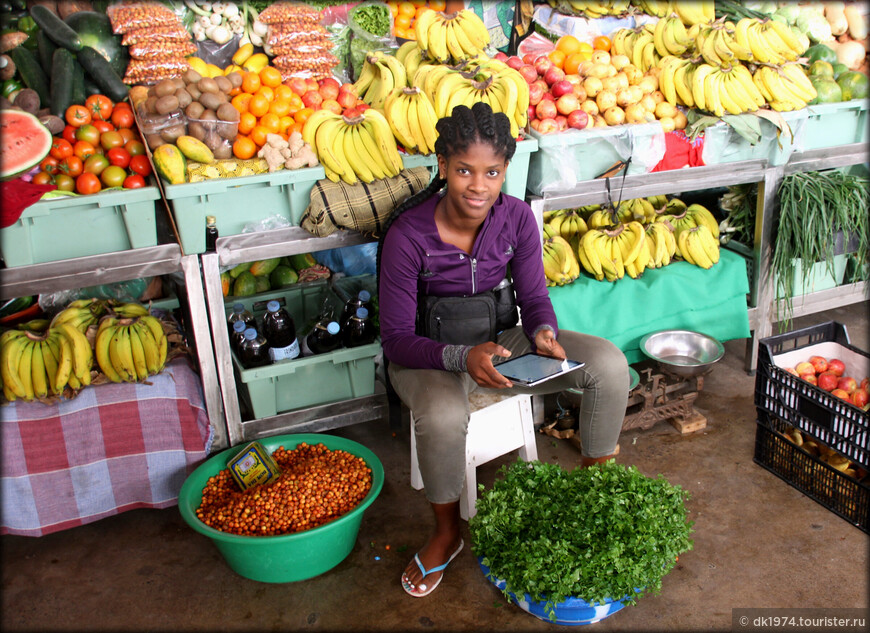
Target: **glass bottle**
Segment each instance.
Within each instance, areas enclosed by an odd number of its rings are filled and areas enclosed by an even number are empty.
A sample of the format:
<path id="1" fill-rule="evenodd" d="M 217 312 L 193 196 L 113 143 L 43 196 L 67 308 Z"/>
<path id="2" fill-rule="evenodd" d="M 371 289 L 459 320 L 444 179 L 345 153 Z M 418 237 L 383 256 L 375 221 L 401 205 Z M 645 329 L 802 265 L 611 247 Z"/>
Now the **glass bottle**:
<path id="1" fill-rule="evenodd" d="M 347 324 L 343 329 L 343 341 L 345 346 L 349 348 L 368 344 L 374 342 L 376 335 L 375 329 L 370 319 L 368 310 L 361 306 L 349 320 Z"/>
<path id="2" fill-rule="evenodd" d="M 257 329 L 257 321 L 253 314 L 245 308 L 244 304 L 240 302 L 233 303 L 232 311 L 228 318 L 228 326 L 232 329 L 234 322 L 241 321 L 245 323 L 247 327 Z"/>
<path id="3" fill-rule="evenodd" d="M 238 355 L 241 343 L 244 339 L 244 333 L 247 327 L 244 321 L 240 320 L 233 322 L 232 331 L 230 334 L 230 345 L 232 350 Z"/>
<path id="4" fill-rule="evenodd" d="M 310 351 L 314 354 L 326 353 L 335 350 L 341 345 L 340 328 L 338 322 L 324 319 L 316 323 L 314 327 L 306 338 L 306 343 Z"/>
<path id="5" fill-rule="evenodd" d="M 360 290 L 355 297 L 351 297 L 345 304 L 339 321 L 340 325 L 343 329 L 351 317 L 355 315 L 358 308 L 363 307 L 368 309 L 371 295 L 367 290 Z"/>
<path id="6" fill-rule="evenodd" d="M 260 334 L 253 328 L 247 328 L 244 332 L 244 339 L 241 344 L 239 350 L 239 358 L 244 368 L 253 368 L 270 364 L 270 358 L 268 342 L 264 336 Z"/>
<path id="7" fill-rule="evenodd" d="M 296 334 L 295 322 L 286 310 L 280 306 L 279 301 L 272 300 L 267 303 L 267 312 L 263 317 L 263 330 L 270 347 L 269 353 L 272 362 L 296 358 L 300 353 L 300 349 Z"/>
<path id="8" fill-rule="evenodd" d="M 215 252 L 216 248 L 216 241 L 218 237 L 218 231 L 216 225 L 216 217 L 210 215 L 206 217 L 205 244 L 205 252 Z"/>

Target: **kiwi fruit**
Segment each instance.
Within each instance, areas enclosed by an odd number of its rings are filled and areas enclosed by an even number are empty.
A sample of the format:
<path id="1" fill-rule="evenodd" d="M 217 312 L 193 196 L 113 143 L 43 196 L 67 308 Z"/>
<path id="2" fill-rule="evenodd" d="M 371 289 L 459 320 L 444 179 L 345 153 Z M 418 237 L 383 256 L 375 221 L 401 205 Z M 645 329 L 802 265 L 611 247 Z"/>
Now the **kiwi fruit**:
<path id="1" fill-rule="evenodd" d="M 179 100 L 173 93 L 159 98 L 154 106 L 158 114 L 167 114 L 179 108 Z"/>
<path id="2" fill-rule="evenodd" d="M 202 77 L 198 72 L 191 68 L 190 68 L 183 74 L 182 78 L 186 84 L 197 83 Z"/>
<path id="3" fill-rule="evenodd" d="M 168 143 L 173 143 L 181 136 L 187 133 L 186 126 L 183 124 L 178 124 L 163 129 L 160 133 L 161 138 Z"/>
<path id="4" fill-rule="evenodd" d="M 206 132 L 201 140 L 205 143 L 208 148 L 213 151 L 222 144 L 223 140 L 214 130 L 206 131 Z"/>
<path id="5" fill-rule="evenodd" d="M 213 154 L 216 159 L 221 160 L 232 158 L 232 148 L 229 142 L 225 141 L 217 147 L 213 149 Z"/>
<path id="6" fill-rule="evenodd" d="M 183 89 L 186 87 L 186 83 L 184 81 L 182 77 L 176 77 L 171 79 L 176 87 L 176 91 L 179 89 Z"/>
<path id="7" fill-rule="evenodd" d="M 199 100 L 204 107 L 211 110 L 217 110 L 224 102 L 218 94 L 207 92 L 203 92 Z"/>
<path id="8" fill-rule="evenodd" d="M 218 119 L 214 110 L 206 108 L 202 113 L 199 119 L 205 121 L 213 121 Z"/>
<path id="9" fill-rule="evenodd" d="M 149 148 L 152 150 L 156 149 L 159 146 L 166 143 L 159 133 L 152 134 L 148 134 L 145 136 L 145 140 Z"/>
<path id="10" fill-rule="evenodd" d="M 193 101 L 186 107 L 184 112 L 188 119 L 200 119 L 202 114 L 205 109 L 201 103 L 197 101 Z"/>
<path id="11" fill-rule="evenodd" d="M 151 95 L 145 100 L 143 105 L 145 110 L 146 114 L 157 114 L 156 105 L 158 98 L 156 95 Z"/>
<path id="12" fill-rule="evenodd" d="M 188 134 L 199 140 L 202 140 L 206 133 L 203 124 L 197 121 L 191 121 L 188 125 Z"/>
<path id="13" fill-rule="evenodd" d="M 227 77 L 220 75 L 213 78 L 218 87 L 221 93 L 227 94 L 233 89 L 233 85 Z"/>
<path id="14" fill-rule="evenodd" d="M 160 81 L 154 87 L 154 94 L 158 97 L 173 95 L 177 89 L 177 87 L 172 79 L 167 78 Z"/>
<path id="15" fill-rule="evenodd" d="M 177 90 L 174 96 L 178 99 L 179 105 L 180 108 L 185 109 L 193 101 L 191 96 L 187 90 L 182 88 Z"/>
<path id="16" fill-rule="evenodd" d="M 243 77 L 238 71 L 234 71 L 225 76 L 230 82 L 233 88 L 237 88 L 241 86 L 243 81 Z"/>
<path id="17" fill-rule="evenodd" d="M 186 90 L 190 95 L 193 101 L 198 101 L 202 94 L 198 87 L 197 83 L 190 83 L 186 88 Z"/>
<path id="18" fill-rule="evenodd" d="M 236 108 L 230 103 L 223 103 L 217 108 L 216 113 L 219 120 L 231 122 L 238 122 L 240 119 L 240 114 Z"/>
<path id="19" fill-rule="evenodd" d="M 207 77 L 203 77 L 197 84 L 197 86 L 202 93 L 216 93 L 220 92 L 217 82 L 213 78 Z"/>

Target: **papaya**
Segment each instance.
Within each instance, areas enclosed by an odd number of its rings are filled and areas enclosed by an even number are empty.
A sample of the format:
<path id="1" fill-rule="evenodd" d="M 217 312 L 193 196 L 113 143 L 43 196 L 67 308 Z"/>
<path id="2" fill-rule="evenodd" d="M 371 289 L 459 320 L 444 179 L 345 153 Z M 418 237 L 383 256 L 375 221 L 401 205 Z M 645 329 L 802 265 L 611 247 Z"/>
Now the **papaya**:
<path id="1" fill-rule="evenodd" d="M 249 269 L 252 274 L 257 277 L 264 276 L 267 278 L 278 266 L 280 262 L 280 257 L 268 259 L 254 262 Z"/>
<path id="2" fill-rule="evenodd" d="M 311 253 L 305 253 L 303 254 L 298 254 L 290 256 L 290 262 L 292 266 L 297 272 L 315 265 L 317 262 Z"/>
<path id="3" fill-rule="evenodd" d="M 232 285 L 232 278 L 228 272 L 223 272 L 220 276 L 221 283 L 222 289 L 222 294 L 225 298 L 229 295 Z"/>
<path id="4" fill-rule="evenodd" d="M 176 145 L 188 160 L 200 163 L 209 164 L 214 162 L 215 158 L 213 152 L 206 144 L 192 136 L 186 135 L 182 135 L 176 139 Z"/>
<path id="5" fill-rule="evenodd" d="M 862 73 L 857 71 L 845 71 L 839 75 L 836 81 L 839 85 L 842 91 L 842 101 L 848 101 L 858 99 L 865 99 L 868 95 L 868 77 Z"/>
<path id="6" fill-rule="evenodd" d="M 836 53 L 833 49 L 823 44 L 816 44 L 809 47 L 804 54 L 807 59 L 807 63 L 811 64 L 815 61 L 820 60 L 833 64 L 838 61 Z"/>
<path id="7" fill-rule="evenodd" d="M 842 91 L 839 85 L 834 81 L 832 77 L 824 76 L 811 76 L 809 79 L 815 88 L 818 95 L 808 103 L 811 105 L 825 103 L 833 103 L 842 101 Z"/>
<path id="8" fill-rule="evenodd" d="M 820 59 L 813 62 L 810 65 L 808 69 L 808 73 L 809 77 L 818 76 L 833 78 L 834 74 L 833 65 L 829 62 Z"/>
<path id="9" fill-rule="evenodd" d="M 256 292 L 259 293 L 269 291 L 271 288 L 269 276 L 255 276 L 256 282 Z"/>
<path id="10" fill-rule="evenodd" d="M 298 275 L 292 267 L 284 265 L 280 265 L 270 274 L 270 281 L 272 288 L 280 288 L 294 284 L 298 281 Z"/>
<path id="11" fill-rule="evenodd" d="M 844 72 L 848 71 L 848 67 L 844 64 L 837 62 L 832 65 L 833 72 L 833 76 L 835 80 Z"/>
<path id="12" fill-rule="evenodd" d="M 245 262 L 237 265 L 229 271 L 229 273 L 232 279 L 236 279 L 244 272 L 248 271 L 251 265 L 251 262 Z"/>
<path id="13" fill-rule="evenodd" d="M 153 150 L 152 157 L 155 168 L 159 175 L 170 184 L 182 184 L 186 182 L 188 178 L 187 169 L 187 161 L 183 153 L 174 145 L 166 143 Z"/>
<path id="14" fill-rule="evenodd" d="M 246 270 L 239 275 L 235 280 L 232 292 L 233 296 L 251 296 L 257 292 L 257 284 L 256 277 L 248 271 Z"/>

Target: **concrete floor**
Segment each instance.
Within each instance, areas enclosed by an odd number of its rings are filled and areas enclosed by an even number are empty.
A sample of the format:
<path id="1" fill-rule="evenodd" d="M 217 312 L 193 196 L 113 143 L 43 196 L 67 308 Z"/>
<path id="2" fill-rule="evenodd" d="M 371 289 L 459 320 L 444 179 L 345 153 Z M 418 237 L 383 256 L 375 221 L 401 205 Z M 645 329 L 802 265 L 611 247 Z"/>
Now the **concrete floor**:
<path id="1" fill-rule="evenodd" d="M 483 576 L 468 546 L 451 565 L 439 589 L 426 599 L 411 599 L 400 589 L 399 576 L 413 553 L 424 543 L 431 520 L 425 496 L 409 486 L 409 436 L 407 428 L 393 435 L 385 421 L 333 431 L 369 446 L 383 461 L 387 477 L 381 494 L 365 514 L 356 545 L 348 557 L 331 571 L 308 581 L 278 585 L 253 582 L 233 573 L 210 542 L 187 527 L 176 509 L 133 511 L 64 532 L 37 538 L 2 536 L 2 613 L 0 627 L 4 631 L 215 631 L 219 630 L 422 631 L 542 631 L 555 629 L 509 604 Z M 695 406 L 708 419 L 707 429 L 683 437 L 665 421 L 646 431 L 628 431 L 621 436 L 619 460 L 653 477 L 660 473 L 692 494 L 688 506 L 695 524 L 694 549 L 680 557 L 678 565 L 664 578 L 662 590 L 596 625 L 601 631 L 730 630 L 733 608 L 766 607 L 868 608 L 868 535 L 752 462 L 755 433 L 754 379 L 743 371 L 744 340 L 726 342 L 726 356 L 707 378 Z M 868 350 L 867 302 L 797 320 L 796 327 L 835 319 L 847 324 L 854 345 Z M 579 462 L 579 453 L 569 442 L 538 434 L 539 458 L 571 468 Z M 512 455 L 479 468 L 478 481 L 490 485 L 499 465 L 516 457 Z"/>

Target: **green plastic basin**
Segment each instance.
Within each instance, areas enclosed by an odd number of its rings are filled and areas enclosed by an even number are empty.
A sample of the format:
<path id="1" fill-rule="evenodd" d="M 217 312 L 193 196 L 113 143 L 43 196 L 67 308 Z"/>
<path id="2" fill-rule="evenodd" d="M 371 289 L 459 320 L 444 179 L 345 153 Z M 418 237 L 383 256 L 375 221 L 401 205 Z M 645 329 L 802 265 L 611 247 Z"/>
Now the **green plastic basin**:
<path id="1" fill-rule="evenodd" d="M 383 466 L 375 454 L 360 444 L 344 438 L 322 434 L 285 434 L 257 440 L 270 452 L 282 446 L 289 450 L 304 442 L 313 445 L 322 443 L 331 450 L 342 450 L 364 459 L 372 473 L 372 488 L 357 507 L 334 521 L 310 530 L 285 535 L 256 537 L 235 535 L 213 529 L 200 521 L 195 513 L 201 502 L 203 489 L 209 477 L 216 475 L 243 447 L 239 445 L 211 457 L 198 467 L 185 481 L 179 494 L 179 509 L 184 520 L 195 530 L 211 539 L 233 571 L 246 578 L 260 582 L 283 583 L 309 579 L 330 570 L 346 558 L 355 544 L 363 514 L 382 489 L 384 478 Z"/>

